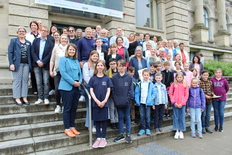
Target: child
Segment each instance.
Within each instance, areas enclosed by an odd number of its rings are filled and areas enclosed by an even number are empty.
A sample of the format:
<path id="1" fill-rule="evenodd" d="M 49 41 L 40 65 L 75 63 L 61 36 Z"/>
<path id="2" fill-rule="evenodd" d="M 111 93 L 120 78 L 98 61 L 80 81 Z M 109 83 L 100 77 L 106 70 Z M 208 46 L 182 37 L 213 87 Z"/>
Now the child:
<path id="1" fill-rule="evenodd" d="M 151 56 L 149 56 L 145 58 L 147 62 L 147 69 L 150 70 L 150 67 L 151 63 L 154 63 L 158 61 L 158 57 L 156 55 L 156 51 L 157 51 L 155 47 L 152 47 L 151 50 Z"/>
<path id="2" fill-rule="evenodd" d="M 167 89 L 169 89 L 171 84 L 172 83 L 174 82 L 174 78 L 173 74 L 170 70 L 170 63 L 169 61 L 165 61 L 164 64 L 164 70 L 161 72 L 163 77 L 162 79 L 162 83 L 166 86 Z M 171 111 L 167 110 L 165 110 L 165 117 L 168 118 L 166 117 L 171 116 Z M 168 106 L 172 107 L 170 103 Z M 169 104 L 170 102 L 170 98 L 168 98 L 169 100 Z"/>
<path id="3" fill-rule="evenodd" d="M 200 86 L 203 90 L 205 94 L 206 100 L 206 107 L 202 114 L 201 118 L 202 122 L 202 133 L 205 134 L 206 132 L 211 133 L 213 132 L 211 131 L 209 125 L 210 127 L 210 116 L 212 105 L 212 98 L 210 98 L 214 95 L 212 91 L 212 83 L 209 79 L 208 81 L 209 74 L 207 70 L 203 70 L 202 73 L 201 77 Z"/>
<path id="4" fill-rule="evenodd" d="M 106 60 L 107 54 L 108 56 L 107 50 L 106 52 L 103 48 L 102 50 L 102 39 L 100 38 L 96 38 L 95 45 L 96 43 L 96 50 L 99 54 L 99 60 Z"/>
<path id="5" fill-rule="evenodd" d="M 110 117 L 111 127 L 113 129 L 117 129 L 118 125 L 118 117 L 117 108 L 116 108 L 113 100 L 112 93 L 109 99 L 110 108 L 109 106 Z M 117 67 L 117 63 L 116 59 L 112 58 L 109 60 L 109 64 L 110 68 L 106 71 L 106 75 L 112 79 L 113 76 L 118 73 Z"/>
<path id="6" fill-rule="evenodd" d="M 189 89 L 189 97 L 186 105 L 187 107 L 187 112 L 190 112 L 191 121 L 190 119 L 191 136 L 194 138 L 196 138 L 195 127 L 195 123 L 197 123 L 197 129 L 199 138 L 201 139 L 203 138 L 202 133 L 201 115 L 201 112 L 203 112 L 205 108 L 205 95 L 203 90 L 198 86 L 199 82 L 197 78 L 193 78 L 191 81 L 191 86 Z"/>
<path id="7" fill-rule="evenodd" d="M 214 71 L 215 77 L 214 77 L 209 81 L 212 81 L 213 85 L 213 91 L 216 96 L 221 96 L 218 98 L 213 99 L 214 116 L 215 126 L 214 130 L 216 131 L 223 132 L 224 113 L 224 109 L 226 102 L 226 93 L 227 93 L 229 89 L 229 85 L 227 80 L 223 77 L 222 76 L 222 70 L 219 68 Z M 218 127 L 219 124 L 219 129 Z"/>
<path id="8" fill-rule="evenodd" d="M 191 81 L 193 77 L 193 73 L 190 71 L 189 70 L 189 64 L 190 63 L 186 62 L 184 64 L 184 71 L 186 75 L 186 83 L 189 88 L 191 85 Z"/>
<path id="9" fill-rule="evenodd" d="M 162 62 L 160 61 L 158 61 L 156 62 L 157 66 L 157 71 L 162 71 Z"/>
<path id="10" fill-rule="evenodd" d="M 89 88 L 88 85 L 90 79 L 93 75 L 96 63 L 99 59 L 99 54 L 96 50 L 92 50 L 90 53 L 89 58 L 87 62 L 88 63 L 84 63 L 82 71 L 83 73 L 84 85 L 87 89 L 89 92 Z M 88 127 L 89 127 L 89 102 L 88 102 L 89 100 L 87 95 L 86 92 L 84 96 L 85 96 L 86 106 L 86 117 L 85 126 Z M 96 130 L 94 126 L 92 130 L 94 132 L 96 132 Z"/>
<path id="11" fill-rule="evenodd" d="M 133 87 L 133 89 L 134 91 L 137 84 L 138 81 L 132 76 L 134 76 L 135 68 L 133 66 L 129 66 L 128 68 L 128 72 L 127 70 L 128 74 L 132 77 Z M 133 97 L 132 101 L 130 109 L 131 107 L 131 114 L 130 112 L 131 116 L 131 123 L 135 123 L 135 101 Z"/>
<path id="12" fill-rule="evenodd" d="M 177 61 L 181 62 L 181 57 L 179 53 L 175 54 L 175 55 L 173 60 L 175 61 L 172 61 L 173 70 L 176 70 L 175 63 Z M 182 62 L 180 67 L 182 71 L 183 68 L 182 64 Z"/>
<path id="13" fill-rule="evenodd" d="M 140 136 L 146 133 L 147 135 L 151 135 L 150 128 L 150 112 L 151 108 L 153 105 L 153 99 L 155 98 L 156 94 L 153 83 L 150 81 L 149 80 L 149 71 L 146 69 L 144 69 L 142 73 L 143 79 L 143 81 L 140 81 L 137 85 L 135 91 L 135 98 L 136 106 L 139 106 L 140 119 L 141 129 L 138 134 L 138 136 Z"/>
<path id="14" fill-rule="evenodd" d="M 186 102 L 188 98 L 188 87 L 187 87 L 185 82 L 183 82 L 184 80 L 184 76 L 182 72 L 177 72 L 175 76 L 175 80 L 174 83 L 171 84 L 169 91 L 169 95 L 171 102 L 173 106 L 173 130 L 176 130 L 176 132 L 174 136 L 174 139 L 184 139 L 184 136 L 183 131 L 187 130 L 186 129 L 185 120 L 185 108 Z"/>
<path id="15" fill-rule="evenodd" d="M 130 111 L 130 102 L 133 98 L 133 85 L 131 76 L 127 73 L 126 72 L 126 61 L 121 59 L 117 62 L 118 66 L 117 68 L 118 68 L 119 73 L 114 76 L 113 75 L 112 81 L 114 86 L 113 93 L 112 92 L 113 96 L 115 105 L 117 108 L 119 120 L 119 134 L 120 134 L 116 139 L 115 137 L 114 142 L 118 142 L 123 140 L 125 139 L 127 143 L 132 143 L 132 141 L 130 135 L 131 128 Z M 123 129 L 124 123 L 124 119 L 126 123 L 126 138 L 124 138 L 124 127 Z"/>
<path id="16" fill-rule="evenodd" d="M 173 71 L 174 77 L 175 77 L 177 72 L 182 72 L 182 73 L 185 77 L 186 75 L 184 71 L 182 71 L 181 66 L 182 65 L 180 61 L 176 61 L 174 64 L 174 65 L 176 68 L 177 69 Z"/>
<path id="17" fill-rule="evenodd" d="M 154 100 L 153 110 L 155 110 L 154 115 L 154 130 L 157 134 L 161 132 L 162 132 L 162 128 L 161 128 L 163 120 L 164 110 L 165 109 L 167 108 L 168 100 L 166 87 L 165 85 L 161 83 L 162 79 L 162 75 L 161 73 L 157 73 L 155 76 L 156 82 L 154 85 L 155 89 L 155 92 L 157 92 L 157 95 L 155 99 Z"/>
<path id="18" fill-rule="evenodd" d="M 108 100 L 110 93 L 111 87 L 113 87 L 112 83 L 109 77 L 106 76 L 105 73 L 106 66 L 103 60 L 99 60 L 96 64 L 94 74 L 92 78 L 90 80 L 88 85 L 90 88 L 90 93 L 92 97 L 92 105 L 93 109 L 92 113 L 92 117 L 95 122 L 96 126 L 96 134 L 97 138 L 95 142 L 92 147 L 95 148 L 102 148 L 106 146 L 107 142 L 105 138 L 106 136 L 107 125 L 108 115 L 108 109 L 109 105 Z M 102 126 L 102 132 L 100 129 Z"/>
<path id="19" fill-rule="evenodd" d="M 198 79 L 198 77 L 197 70 L 194 68 L 192 68 L 191 71 L 193 75 L 193 77 Z"/>
<path id="20" fill-rule="evenodd" d="M 122 59 L 122 56 L 118 54 L 117 45 L 116 44 L 112 44 L 110 47 L 110 52 L 106 59 L 106 64 L 108 69 L 109 67 L 109 60 L 112 58 L 116 59 L 117 62 L 118 60 Z"/>
<path id="21" fill-rule="evenodd" d="M 155 75 L 157 72 L 158 65 L 155 63 L 151 63 L 150 66 L 150 81 L 154 82 L 153 83 L 154 85 L 156 81 L 155 80 Z"/>

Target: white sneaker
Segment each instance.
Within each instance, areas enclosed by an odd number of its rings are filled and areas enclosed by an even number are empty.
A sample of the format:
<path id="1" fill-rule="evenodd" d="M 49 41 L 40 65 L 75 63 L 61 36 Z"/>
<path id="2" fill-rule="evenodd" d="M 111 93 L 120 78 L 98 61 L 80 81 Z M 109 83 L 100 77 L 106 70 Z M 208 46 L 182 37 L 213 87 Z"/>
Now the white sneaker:
<path id="1" fill-rule="evenodd" d="M 60 113 L 61 112 L 61 108 L 60 105 L 57 105 L 55 111 L 55 113 Z"/>
<path id="2" fill-rule="evenodd" d="M 94 133 L 96 133 L 96 129 L 95 126 L 93 126 L 92 131 Z"/>
<path id="3" fill-rule="evenodd" d="M 49 93 L 50 96 L 55 94 L 55 90 L 52 89 Z"/>
<path id="4" fill-rule="evenodd" d="M 181 132 L 176 132 L 174 136 L 174 139 L 179 139 L 180 133 Z"/>
<path id="5" fill-rule="evenodd" d="M 45 99 L 44 102 L 45 105 L 49 105 L 50 103 L 48 99 Z"/>
<path id="6" fill-rule="evenodd" d="M 85 98 L 82 94 L 81 97 L 79 99 L 80 102 L 84 102 L 85 100 Z"/>
<path id="7" fill-rule="evenodd" d="M 182 131 L 180 131 L 179 133 L 179 137 L 182 141 L 184 139 L 184 135 Z"/>
<path id="8" fill-rule="evenodd" d="M 38 105 L 40 104 L 44 102 L 43 101 L 42 99 L 39 99 L 33 104 Z"/>

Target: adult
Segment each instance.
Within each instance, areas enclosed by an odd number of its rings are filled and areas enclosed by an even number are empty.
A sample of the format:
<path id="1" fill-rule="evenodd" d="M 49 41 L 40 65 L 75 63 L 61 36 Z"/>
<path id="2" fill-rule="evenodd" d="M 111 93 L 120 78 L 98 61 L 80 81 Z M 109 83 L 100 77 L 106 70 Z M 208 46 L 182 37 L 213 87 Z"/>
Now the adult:
<path id="1" fill-rule="evenodd" d="M 78 100 L 80 96 L 80 92 L 79 88 L 81 84 L 82 80 L 82 74 L 79 62 L 77 58 L 78 54 L 77 49 L 75 44 L 70 43 L 67 47 L 65 54 L 65 57 L 61 57 L 60 59 L 59 66 L 60 70 L 61 78 L 58 89 L 60 90 L 60 95 L 61 93 L 64 108 L 63 113 L 63 121 L 66 135 L 70 137 L 76 137 L 74 136 L 81 134 L 75 128 L 75 123 L 76 111 L 78 104 Z"/>
<path id="2" fill-rule="evenodd" d="M 171 40 L 169 40 L 167 46 L 166 50 L 165 48 L 166 53 L 171 53 L 171 60 L 174 60 L 174 57 L 177 53 L 176 49 L 174 48 L 173 43 Z"/>
<path id="3" fill-rule="evenodd" d="M 128 62 L 129 64 L 129 56 L 127 48 L 123 46 L 123 37 L 117 37 L 116 40 L 116 42 L 118 50 L 118 54 L 122 56 L 122 59 L 126 61 L 127 65 L 128 66 L 129 66 Z"/>
<path id="4" fill-rule="evenodd" d="M 111 37 L 110 41 L 110 45 L 113 45 L 111 44 L 116 43 L 117 45 L 116 40 L 118 37 L 122 37 L 123 39 L 123 45 L 127 50 L 129 47 L 129 42 L 127 38 L 123 36 L 123 30 L 121 28 L 117 28 L 116 33 L 116 35 L 112 37 Z"/>
<path id="5" fill-rule="evenodd" d="M 173 44 L 175 49 L 178 51 L 180 50 L 180 48 L 177 40 L 173 40 Z"/>
<path id="6" fill-rule="evenodd" d="M 164 56 L 164 55 L 166 52 L 164 48 L 160 48 L 159 51 L 158 61 L 163 62 L 167 60 Z"/>
<path id="7" fill-rule="evenodd" d="M 158 47 L 158 42 L 156 41 L 158 41 L 156 36 L 153 36 L 152 40 L 153 40 L 156 50 Z"/>
<path id="8" fill-rule="evenodd" d="M 61 106 L 60 102 L 61 98 L 60 91 L 59 92 L 58 88 L 60 81 L 61 77 L 60 73 L 60 69 L 59 64 L 60 58 L 65 56 L 65 52 L 69 43 L 69 41 L 67 35 L 63 34 L 62 34 L 60 38 L 59 44 L 53 48 L 53 49 L 50 61 L 50 69 L 49 67 L 50 72 L 50 76 L 53 78 L 54 78 L 55 91 L 55 95 L 56 105 L 55 113 L 60 113 L 61 111 Z"/>
<path id="9" fill-rule="evenodd" d="M 41 36 L 41 34 L 37 31 L 39 30 L 39 26 L 37 22 L 35 21 L 31 21 L 29 26 L 30 26 L 31 31 L 30 32 L 26 34 L 26 40 L 30 41 L 31 43 L 32 45 L 35 38 L 40 38 Z M 34 71 L 34 69 L 32 69 L 30 73 L 31 78 L 31 82 L 32 90 L 33 94 L 36 95 L 38 94 L 37 89 L 36 81 Z"/>
<path id="10" fill-rule="evenodd" d="M 64 34 L 68 35 L 69 33 L 68 32 L 68 28 L 67 27 L 63 27 L 62 30 L 62 34 Z"/>
<path id="11" fill-rule="evenodd" d="M 36 38 L 33 43 L 32 48 L 31 54 L 32 56 L 32 64 L 34 68 L 35 76 L 37 85 L 38 93 L 38 99 L 35 103 L 35 105 L 37 105 L 43 103 L 43 101 L 45 105 L 51 104 L 50 103 L 48 99 L 49 95 L 49 62 L 54 45 L 51 41 L 47 39 L 47 36 L 49 33 L 48 27 L 44 26 L 43 26 L 41 30 L 42 31 L 41 36 L 41 38 Z"/>
<path id="12" fill-rule="evenodd" d="M 135 73 L 133 77 L 136 79 L 139 79 L 139 76 L 138 71 L 147 67 L 147 64 L 146 59 L 143 58 L 142 52 L 142 48 L 141 46 L 137 46 L 137 48 L 135 50 L 134 58 L 133 56 L 130 61 L 130 66 L 133 66 L 135 69 Z"/>
<path id="13" fill-rule="evenodd" d="M 151 55 L 147 57 L 145 57 L 145 58 L 147 62 L 147 68 L 150 72 L 150 64 L 154 63 L 158 61 L 158 56 L 157 58 L 156 53 L 157 51 L 155 47 L 152 47 L 151 51 Z"/>
<path id="14" fill-rule="evenodd" d="M 103 48 L 106 52 L 107 50 L 109 54 L 110 48 L 110 39 L 107 35 L 107 30 L 106 29 L 102 29 L 100 33 L 99 39 L 100 37 L 102 40 L 103 45 L 102 43 L 102 50 Z"/>
<path id="15" fill-rule="evenodd" d="M 149 42 L 147 42 L 146 45 L 146 49 L 147 50 L 143 51 L 143 56 L 146 57 L 151 56 L 151 54 L 152 44 Z"/>
<path id="16" fill-rule="evenodd" d="M 102 29 L 101 25 L 97 25 L 95 29 L 96 29 L 96 33 L 95 38 L 98 38 L 102 35 L 100 34 Z"/>
<path id="17" fill-rule="evenodd" d="M 53 24 L 50 28 L 50 34 L 48 35 L 54 36 L 54 33 L 58 31 L 58 28 L 56 24 Z"/>
<path id="18" fill-rule="evenodd" d="M 76 45 L 79 39 L 75 36 L 75 28 L 71 26 L 69 27 L 68 28 L 68 35 L 69 41 L 70 43 L 74 43 Z"/>
<path id="19" fill-rule="evenodd" d="M 144 34 L 142 33 L 139 34 L 139 39 L 137 40 L 138 44 L 138 46 L 143 46 L 144 41 L 145 43 L 144 38 Z"/>
<path id="20" fill-rule="evenodd" d="M 179 45 L 180 49 L 179 52 L 181 57 L 182 63 L 183 65 L 185 62 L 189 62 L 189 60 L 188 51 L 187 53 L 184 49 L 184 46 L 185 48 L 184 43 L 180 43 Z"/>
<path id="21" fill-rule="evenodd" d="M 78 52 L 78 59 L 80 62 L 81 67 L 82 67 L 84 62 L 88 62 L 87 61 L 89 58 L 89 54 L 91 50 L 95 49 L 95 41 L 92 37 L 92 29 L 89 27 L 88 26 L 85 30 L 85 35 L 86 33 L 85 37 L 81 38 L 78 42 L 77 44 Z"/>
<path id="22" fill-rule="evenodd" d="M 29 105 L 30 104 L 27 99 L 28 93 L 28 87 L 29 71 L 31 68 L 31 45 L 30 41 L 29 41 L 25 39 L 26 29 L 25 27 L 19 26 L 17 30 L 18 37 L 16 38 L 11 39 L 8 49 L 8 50 L 9 70 L 12 71 L 13 79 L 13 83 L 12 87 L 13 91 L 13 97 L 15 100 L 16 105 L 17 105 L 21 106 L 24 102 L 24 104 Z M 23 103 L 22 103 L 20 99 L 21 99 L 22 97 Z"/>
<path id="23" fill-rule="evenodd" d="M 96 30 L 94 29 L 92 29 L 92 37 L 95 41 L 96 37 Z"/>
<path id="24" fill-rule="evenodd" d="M 153 46 L 151 47 L 155 47 L 155 45 L 153 41 L 151 39 L 150 41 L 150 36 L 147 32 L 145 35 L 145 40 L 143 44 L 143 50 L 146 51 L 146 45 L 148 42 Z"/>
<path id="25" fill-rule="evenodd" d="M 82 29 L 78 28 L 76 31 L 76 37 L 79 39 L 83 38 Z"/>
<path id="26" fill-rule="evenodd" d="M 192 62 L 189 67 L 189 71 L 190 70 L 193 68 L 195 68 L 197 71 L 197 75 L 199 79 L 201 74 L 201 73 L 204 68 L 204 67 L 201 62 L 200 59 L 200 57 L 198 56 L 194 56 L 192 60 Z"/>
<path id="27" fill-rule="evenodd" d="M 41 33 L 41 31 L 43 24 L 42 26 L 42 21 L 40 20 L 35 21 L 38 23 L 39 29 L 38 27 L 38 32 Z"/>
<path id="28" fill-rule="evenodd" d="M 53 35 L 55 41 L 55 45 L 58 45 L 60 42 L 60 32 L 58 31 L 56 31 Z"/>
<path id="29" fill-rule="evenodd" d="M 129 56 L 133 55 L 135 50 L 138 45 L 138 43 L 135 39 L 135 34 L 132 33 L 130 34 L 128 40 L 129 38 L 129 46 L 128 50 Z"/>

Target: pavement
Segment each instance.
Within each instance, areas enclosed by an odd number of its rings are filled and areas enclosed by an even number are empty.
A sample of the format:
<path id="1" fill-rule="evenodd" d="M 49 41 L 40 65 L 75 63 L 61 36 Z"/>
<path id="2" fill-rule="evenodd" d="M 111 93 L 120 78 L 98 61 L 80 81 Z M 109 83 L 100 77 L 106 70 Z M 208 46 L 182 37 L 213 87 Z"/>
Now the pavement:
<path id="1" fill-rule="evenodd" d="M 224 131 L 222 132 L 213 132 L 212 134 L 206 133 L 208 134 L 203 134 L 203 139 L 195 138 L 190 137 L 190 132 L 185 132 L 184 135 L 185 136 L 184 140 L 176 140 L 172 137 L 170 137 L 141 145 L 131 148 L 111 153 L 105 154 L 106 155 L 231 155 L 232 153 L 232 120 L 231 120 L 224 122 Z M 213 129 L 214 125 L 211 125 L 211 129 Z"/>

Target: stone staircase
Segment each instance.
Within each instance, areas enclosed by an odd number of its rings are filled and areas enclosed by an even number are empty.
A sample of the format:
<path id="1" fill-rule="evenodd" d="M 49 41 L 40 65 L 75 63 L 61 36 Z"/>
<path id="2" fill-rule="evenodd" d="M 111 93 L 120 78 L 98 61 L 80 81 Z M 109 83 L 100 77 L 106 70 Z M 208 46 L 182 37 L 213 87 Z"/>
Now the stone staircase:
<path id="1" fill-rule="evenodd" d="M 108 153 L 146 143 L 170 136 L 173 136 L 172 125 L 172 118 L 164 119 L 163 126 L 164 134 L 155 135 L 154 133 L 150 136 L 142 135 L 144 136 L 136 136 L 140 126 L 132 123 L 131 136 L 134 143 L 128 144 L 124 142 L 114 143 L 113 140 L 118 134 L 118 130 L 107 129 L 107 141 L 108 143 L 106 147 L 102 149 L 94 149 L 89 146 L 89 136 L 88 129 L 84 126 L 85 120 L 85 102 L 80 102 L 78 106 L 76 120 L 76 129 L 82 133 L 74 138 L 67 137 L 63 132 L 62 114 L 55 114 L 54 111 L 56 105 L 54 101 L 54 97 L 49 98 L 51 102 L 50 106 L 40 105 L 35 106 L 33 103 L 38 97 L 30 94 L 28 98 L 32 104 L 28 106 L 16 106 L 12 97 L 12 93 L 11 86 L 1 86 L 0 87 L 0 155 L 28 154 L 32 155 L 48 155 L 79 154 L 94 155 Z M 225 109 L 225 121 L 232 119 L 232 87 L 227 95 L 227 103 Z M 189 129 L 189 116 L 186 116 L 187 131 Z M 211 114 L 211 123 L 213 120 L 213 111 Z M 230 87 L 232 85 L 232 79 L 227 78 L 231 81 Z M 95 134 L 93 134 L 93 140 L 95 140 Z"/>

